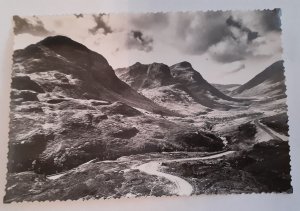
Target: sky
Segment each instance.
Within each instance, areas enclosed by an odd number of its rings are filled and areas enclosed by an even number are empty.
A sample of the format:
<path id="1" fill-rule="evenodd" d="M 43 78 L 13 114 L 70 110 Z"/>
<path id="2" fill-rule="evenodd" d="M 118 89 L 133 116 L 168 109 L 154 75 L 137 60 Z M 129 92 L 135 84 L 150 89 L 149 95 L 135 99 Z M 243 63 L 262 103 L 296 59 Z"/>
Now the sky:
<path id="1" fill-rule="evenodd" d="M 14 16 L 14 49 L 22 49 L 49 36 L 64 35 L 85 45 L 90 49 L 99 53 L 105 57 L 113 68 L 127 67 L 137 62 L 148 64 L 155 62 L 164 63 L 170 66 L 183 61 L 188 61 L 209 83 L 230 84 L 243 84 L 270 65 L 282 58 L 280 9 L 272 10 L 234 11 L 182 12 L 157 13 L 87 14 L 78 14 L 63 16 Z"/>

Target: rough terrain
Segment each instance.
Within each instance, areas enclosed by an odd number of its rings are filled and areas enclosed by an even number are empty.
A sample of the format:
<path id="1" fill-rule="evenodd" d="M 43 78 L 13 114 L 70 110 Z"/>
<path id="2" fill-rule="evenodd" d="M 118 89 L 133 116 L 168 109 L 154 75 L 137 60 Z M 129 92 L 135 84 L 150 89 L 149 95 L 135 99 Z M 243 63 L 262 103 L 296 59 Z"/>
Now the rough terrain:
<path id="1" fill-rule="evenodd" d="M 234 90 L 220 91 L 208 82 L 187 62 L 180 62 L 172 66 L 156 63 L 144 65 L 139 63 L 114 71 L 103 56 L 66 37 L 54 36 L 21 50 L 15 51 L 13 68 L 12 81 L 7 184 L 4 202 L 44 200 L 54 200 L 148 196 L 264 192 L 291 192 L 288 137 L 287 109 L 282 61 L 276 62 L 250 81 Z"/>

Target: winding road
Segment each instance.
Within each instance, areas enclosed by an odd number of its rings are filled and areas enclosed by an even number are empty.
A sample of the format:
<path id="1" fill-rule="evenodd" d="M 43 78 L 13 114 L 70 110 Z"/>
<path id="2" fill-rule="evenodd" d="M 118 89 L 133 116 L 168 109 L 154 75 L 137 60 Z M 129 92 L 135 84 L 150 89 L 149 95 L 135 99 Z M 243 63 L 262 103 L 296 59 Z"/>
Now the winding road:
<path id="1" fill-rule="evenodd" d="M 188 182 L 180 177 L 165 173 L 159 171 L 162 162 L 166 163 L 177 162 L 193 161 L 198 160 L 202 160 L 219 158 L 226 155 L 233 153 L 235 151 L 228 151 L 224 152 L 220 152 L 220 153 L 208 156 L 201 157 L 187 158 L 169 160 L 159 161 L 151 161 L 147 163 L 137 166 L 136 165 L 131 168 L 133 169 L 137 169 L 140 171 L 150 175 L 154 175 L 160 177 L 162 177 L 174 183 L 175 187 L 172 191 L 172 194 L 175 194 L 181 196 L 188 196 L 192 194 L 193 190 L 193 186 Z"/>
<path id="2" fill-rule="evenodd" d="M 172 175 L 167 173 L 164 173 L 159 171 L 162 164 L 162 163 L 183 162 L 190 161 L 203 160 L 220 158 L 221 157 L 235 152 L 233 151 L 225 151 L 215 154 L 201 157 L 185 158 L 176 159 L 168 160 L 150 161 L 150 162 L 142 164 L 143 165 L 135 165 L 130 168 L 133 169 L 137 169 L 140 171 L 150 175 L 153 175 L 164 178 L 172 182 L 175 186 L 173 190 L 171 190 L 171 194 L 173 194 L 181 196 L 188 196 L 192 194 L 193 190 L 193 186 L 187 181 L 177 176 Z M 56 174 L 50 175 L 47 176 L 48 179 L 53 180 L 59 179 L 61 177 L 65 175 L 69 172 L 73 171 L 94 161 L 96 159 L 93 159 L 79 166 L 67 171 Z M 118 162 L 116 161 L 101 161 L 104 162 Z"/>

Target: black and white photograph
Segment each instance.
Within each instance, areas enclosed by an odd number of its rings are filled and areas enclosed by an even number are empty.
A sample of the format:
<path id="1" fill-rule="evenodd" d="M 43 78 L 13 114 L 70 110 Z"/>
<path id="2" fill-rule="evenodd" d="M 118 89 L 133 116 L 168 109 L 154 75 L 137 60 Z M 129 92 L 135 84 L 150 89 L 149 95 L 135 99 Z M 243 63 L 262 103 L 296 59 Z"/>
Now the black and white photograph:
<path id="1" fill-rule="evenodd" d="M 234 10 L 139 13 L 108 13 L 32 16 L 14 15 L 13 23 L 14 46 L 12 60 L 7 168 L 4 202 L 107 199 L 147 197 L 266 193 L 292 193 L 290 170 L 288 110 L 285 80 L 285 63 L 283 59 L 281 8 L 264 10 Z"/>

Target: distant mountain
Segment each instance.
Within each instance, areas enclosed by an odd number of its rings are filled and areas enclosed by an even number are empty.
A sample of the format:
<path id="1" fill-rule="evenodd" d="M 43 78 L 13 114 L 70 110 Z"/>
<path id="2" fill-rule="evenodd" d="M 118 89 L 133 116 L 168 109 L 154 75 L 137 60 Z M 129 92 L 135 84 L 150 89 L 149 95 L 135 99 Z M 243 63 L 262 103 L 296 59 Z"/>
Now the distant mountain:
<path id="1" fill-rule="evenodd" d="M 151 111 L 159 111 L 165 113 L 171 113 L 145 97 L 139 94 L 116 76 L 112 68 L 103 56 L 90 50 L 83 45 L 65 36 L 54 36 L 45 39 L 22 50 L 17 50 L 14 54 L 14 75 L 27 74 L 47 92 L 54 92 L 66 97 L 103 100 L 114 102 L 120 101 L 129 105 Z"/>
<path id="2" fill-rule="evenodd" d="M 221 92 L 216 88 L 206 81 L 198 71 L 194 70 L 191 64 L 187 62 L 181 62 L 170 67 L 171 73 L 174 79 L 179 83 L 185 86 L 189 91 L 193 97 L 196 101 L 205 106 L 210 108 L 219 109 L 229 108 L 228 104 L 239 101 L 239 100 L 230 97 L 226 95 Z"/>
<path id="3" fill-rule="evenodd" d="M 242 85 L 238 84 L 212 84 L 213 86 L 223 93 L 227 95 L 231 93 L 232 91 L 236 89 L 240 86 Z"/>
<path id="4" fill-rule="evenodd" d="M 127 68 L 120 68 L 115 71 L 118 76 L 133 88 L 136 90 L 147 89 L 155 88 L 169 85 L 174 84 L 174 81 L 169 68 L 167 65 L 160 63 L 153 63 L 148 65 L 137 62 L 133 65 Z"/>
<path id="5" fill-rule="evenodd" d="M 129 67 L 116 69 L 115 71 L 118 77 L 139 92 L 159 104 L 169 109 L 175 110 L 181 113 L 199 113 L 207 111 L 211 109 L 217 109 L 226 110 L 231 108 L 231 106 L 236 100 L 224 94 L 210 84 L 202 77 L 200 73 L 193 69 L 190 63 L 186 62 L 182 62 L 169 67 L 164 64 L 159 63 L 145 64 L 137 63 Z"/>
<path id="6" fill-rule="evenodd" d="M 277 99 L 286 97 L 285 91 L 286 91 L 284 71 L 283 61 L 281 60 L 274 63 L 268 67 L 249 81 L 236 89 L 232 91 L 231 96 L 240 97 L 250 97 L 275 98 Z"/>

